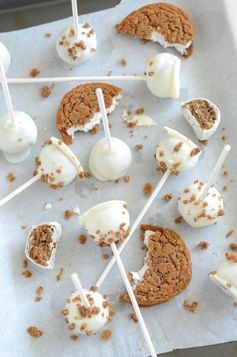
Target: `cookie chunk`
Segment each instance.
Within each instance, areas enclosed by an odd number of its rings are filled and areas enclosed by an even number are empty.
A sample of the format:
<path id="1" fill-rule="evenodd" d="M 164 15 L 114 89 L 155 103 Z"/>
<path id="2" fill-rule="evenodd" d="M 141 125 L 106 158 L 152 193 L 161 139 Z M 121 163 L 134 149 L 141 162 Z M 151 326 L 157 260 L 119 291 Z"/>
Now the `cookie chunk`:
<path id="1" fill-rule="evenodd" d="M 86 132 L 93 129 L 101 120 L 96 94 L 96 89 L 101 88 L 104 95 L 105 104 L 108 114 L 114 111 L 120 97 L 121 88 L 105 83 L 86 83 L 74 88 L 65 94 L 60 104 L 57 112 L 56 125 L 62 136 L 63 141 L 67 144 L 71 144 L 73 142 L 75 131 L 82 131 Z"/>
<path id="2" fill-rule="evenodd" d="M 147 253 L 144 261 L 144 265 L 139 272 L 129 272 L 128 275 L 133 287 L 134 293 L 136 297 L 137 301 L 140 306 L 150 306 L 162 303 L 169 300 L 183 291 L 188 285 L 191 279 L 192 273 L 192 266 L 190 253 L 185 243 L 179 235 L 173 231 L 169 229 L 151 225 L 142 225 L 141 228 L 142 238 L 147 249 Z M 120 296 L 121 301 L 129 302 L 130 300 L 128 294 L 124 294 Z"/>
<path id="3" fill-rule="evenodd" d="M 165 3 L 155 3 L 142 7 L 131 13 L 120 23 L 116 25 L 117 33 L 128 34 L 146 40 L 150 40 L 154 42 L 157 42 L 164 47 L 173 47 L 183 56 L 189 56 L 192 54 L 193 42 L 195 35 L 195 30 L 191 19 L 185 11 L 173 5 Z"/>

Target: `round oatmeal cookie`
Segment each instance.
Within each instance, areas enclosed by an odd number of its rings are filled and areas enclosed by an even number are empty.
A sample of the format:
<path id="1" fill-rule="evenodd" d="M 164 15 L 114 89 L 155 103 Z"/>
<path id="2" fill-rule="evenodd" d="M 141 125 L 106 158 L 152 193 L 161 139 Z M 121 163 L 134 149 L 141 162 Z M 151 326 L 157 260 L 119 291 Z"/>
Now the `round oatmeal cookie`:
<path id="1" fill-rule="evenodd" d="M 187 13 L 181 9 L 173 5 L 166 3 L 154 3 L 140 8 L 137 10 L 131 13 L 120 23 L 116 25 L 117 32 L 119 33 L 128 34 L 146 41 L 149 40 L 160 43 L 163 47 L 174 47 L 182 55 L 186 57 L 190 56 L 192 54 L 193 40 L 195 36 L 195 30 L 191 19 Z"/>
<path id="2" fill-rule="evenodd" d="M 169 229 L 151 225 L 141 225 L 142 238 L 147 249 L 147 254 L 144 261 L 144 265 L 139 272 L 129 272 L 128 274 L 130 281 L 133 286 L 134 293 L 139 306 L 150 306 L 162 303 L 167 301 L 179 294 L 188 286 L 192 275 L 192 266 L 190 253 L 183 239 L 176 233 Z M 126 293 L 120 296 L 121 301 L 130 302 L 129 296 Z"/>
<path id="3" fill-rule="evenodd" d="M 56 125 L 62 137 L 63 141 L 67 144 L 72 144 L 75 131 L 82 131 L 86 132 L 93 129 L 101 120 L 101 116 L 99 112 L 99 108 L 96 95 L 96 89 L 101 88 L 103 92 L 107 113 L 110 114 L 115 108 L 120 98 L 121 89 L 113 85 L 106 83 L 86 83 L 72 89 L 64 95 L 63 99 L 62 99 L 57 112 Z"/>

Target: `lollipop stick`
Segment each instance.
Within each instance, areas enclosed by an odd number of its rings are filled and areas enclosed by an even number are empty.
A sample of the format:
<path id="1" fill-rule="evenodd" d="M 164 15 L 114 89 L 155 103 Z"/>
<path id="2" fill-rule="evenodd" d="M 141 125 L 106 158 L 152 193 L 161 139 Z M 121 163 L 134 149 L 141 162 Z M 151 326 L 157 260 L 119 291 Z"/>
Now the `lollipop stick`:
<path id="1" fill-rule="evenodd" d="M 75 34 L 76 38 L 80 37 L 79 36 L 79 30 L 78 17 L 77 0 L 71 0 L 72 9 L 73 19 Z"/>
<path id="2" fill-rule="evenodd" d="M 110 152 L 112 152 L 112 147 L 111 136 L 109 127 L 107 114 L 105 105 L 103 93 L 101 88 L 97 88 L 96 91 L 97 98 L 101 115 L 102 115 L 102 119 L 105 136 L 107 140 L 108 147 Z"/>
<path id="3" fill-rule="evenodd" d="M 47 83 L 52 82 L 54 83 L 59 82 L 63 82 L 84 81 L 118 81 L 129 80 L 142 81 L 140 80 L 146 81 L 146 80 L 145 76 L 73 76 L 71 77 L 58 77 L 26 78 L 8 78 L 7 80 L 8 84 L 26 84 L 43 83 Z"/>
<path id="4" fill-rule="evenodd" d="M 31 185 L 38 181 L 40 179 L 41 175 L 37 175 L 33 177 L 25 183 L 19 187 L 14 191 L 1 200 L 0 201 L 0 207 L 2 206 L 16 196 L 26 189 Z"/>
<path id="5" fill-rule="evenodd" d="M 168 169 L 163 175 L 161 179 L 158 183 L 152 194 L 146 203 L 142 210 L 137 217 L 131 228 L 129 235 L 123 242 L 120 246 L 118 250 L 119 254 L 121 254 L 121 253 L 130 239 L 132 235 L 140 223 L 146 213 L 157 196 L 171 173 L 172 172 Z M 115 258 L 113 257 L 108 264 L 96 283 L 96 287 L 99 288 L 109 273 L 113 266 L 115 262 Z"/>
<path id="6" fill-rule="evenodd" d="M 152 357 L 156 357 L 156 353 L 153 345 L 148 331 L 143 318 L 139 307 L 137 302 L 133 291 L 129 281 L 125 270 L 115 243 L 112 243 L 111 246 L 112 252 L 113 250 L 114 257 L 116 261 L 122 277 L 125 285 L 132 304 L 137 317 L 143 334 Z"/>
<path id="7" fill-rule="evenodd" d="M 15 126 L 15 121 L 13 108 L 10 94 L 9 90 L 5 73 L 3 63 L 4 62 L 0 61 L 0 74 L 3 91 L 7 108 L 8 112 L 9 115 L 13 126 Z"/>
<path id="8" fill-rule="evenodd" d="M 209 190 L 215 183 L 218 175 L 225 160 L 228 154 L 231 149 L 231 146 L 229 145 L 225 145 L 213 170 L 210 177 L 208 182 L 206 185 L 204 190 L 201 194 L 199 198 L 200 201 L 203 201 L 205 198 Z"/>
<path id="9" fill-rule="evenodd" d="M 71 279 L 77 291 L 79 291 L 80 295 L 81 298 L 84 306 L 89 307 L 90 307 L 90 304 L 87 298 L 84 290 L 81 283 L 79 278 L 77 274 L 75 273 L 74 272 L 71 276 Z"/>

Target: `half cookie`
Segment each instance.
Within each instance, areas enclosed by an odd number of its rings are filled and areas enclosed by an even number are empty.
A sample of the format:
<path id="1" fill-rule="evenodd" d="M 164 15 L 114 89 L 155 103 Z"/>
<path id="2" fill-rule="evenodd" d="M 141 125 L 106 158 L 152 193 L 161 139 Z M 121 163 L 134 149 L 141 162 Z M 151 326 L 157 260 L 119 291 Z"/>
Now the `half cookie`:
<path id="1" fill-rule="evenodd" d="M 147 252 L 142 269 L 138 272 L 129 272 L 128 275 L 133 287 L 137 302 L 141 306 L 149 306 L 159 304 L 169 300 L 183 291 L 188 285 L 191 279 L 192 273 L 192 265 L 189 251 L 186 245 L 180 236 L 172 230 L 151 225 L 141 225 L 142 238 L 147 249 Z M 129 296 L 125 294 L 120 296 L 121 301 L 130 302 Z"/>
<path id="2" fill-rule="evenodd" d="M 195 134 L 200 141 L 207 140 L 217 129 L 219 125 L 221 117 L 219 108 L 215 104 L 210 101 L 206 99 L 200 98 L 196 98 L 198 99 L 193 99 L 189 101 L 182 103 L 181 107 L 184 117 L 191 126 L 195 133 Z"/>
<path id="3" fill-rule="evenodd" d="M 121 89 L 113 85 L 105 83 L 86 83 L 74 88 L 65 94 L 60 104 L 57 112 L 56 125 L 62 136 L 63 141 L 67 144 L 72 144 L 75 132 L 82 131 L 86 132 L 90 130 L 101 121 L 101 116 L 99 110 L 96 94 L 96 89 L 100 87 L 103 91 L 106 109 L 108 114 L 114 111 L 119 99 L 121 98 Z"/>
<path id="4" fill-rule="evenodd" d="M 192 54 L 193 42 L 195 35 L 195 30 L 191 18 L 181 9 L 173 5 L 165 3 L 155 3 L 142 7 L 128 15 L 121 23 L 116 25 L 117 32 L 131 35 L 135 37 L 138 37 L 144 40 L 150 40 L 154 42 L 157 42 L 164 47 L 173 47 L 183 56 L 189 56 Z"/>

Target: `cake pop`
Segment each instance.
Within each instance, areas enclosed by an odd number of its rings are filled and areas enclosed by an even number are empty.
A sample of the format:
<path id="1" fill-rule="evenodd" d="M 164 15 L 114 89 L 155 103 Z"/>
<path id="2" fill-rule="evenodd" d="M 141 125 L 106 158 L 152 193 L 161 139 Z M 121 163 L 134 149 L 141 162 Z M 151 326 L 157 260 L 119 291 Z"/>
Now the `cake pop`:
<path id="1" fill-rule="evenodd" d="M 145 75 L 115 76 L 109 76 L 109 81 L 121 81 L 125 80 L 140 81 L 145 81 L 149 90 L 150 90 L 153 95 L 164 98 L 165 97 L 169 97 L 175 99 L 179 97 L 180 87 L 180 66 L 181 62 L 179 58 L 173 55 L 166 53 L 160 53 L 155 56 L 147 61 L 147 64 L 145 70 Z M 76 76 L 72 77 L 64 77 L 30 78 L 16 78 L 8 79 L 8 83 L 15 84 L 22 84 L 55 82 L 88 81 L 108 81 L 108 76 Z"/>
<path id="2" fill-rule="evenodd" d="M 31 147 L 35 144 L 37 137 L 37 128 L 31 117 L 27 114 L 23 112 L 17 111 L 13 111 L 13 108 L 9 90 L 6 79 L 3 63 L 4 62 L 0 61 L 0 75 L 6 104 L 9 112 L 0 118 L 0 148 L 3 152 L 5 157 L 9 162 L 13 163 L 17 163 L 22 161 L 28 157 L 31 151 Z"/>
<path id="3" fill-rule="evenodd" d="M 32 178 L 24 184 L 4 198 L 0 202 L 0 206 L 4 205 L 7 202 L 16 196 L 27 188 L 31 185 L 36 182 L 40 179 L 48 184 L 51 189 L 59 189 L 66 185 L 70 184 L 75 178 L 79 174 L 83 172 L 83 169 L 79 161 L 72 151 L 61 141 L 55 137 L 51 137 L 46 143 L 39 156 L 35 158 L 36 169 Z"/>
<path id="4" fill-rule="evenodd" d="M 207 226 L 216 223 L 224 214 L 224 207 L 222 195 L 213 186 L 221 168 L 231 148 L 230 145 L 226 145 L 223 150 L 210 176 L 209 182 L 206 184 L 196 179 L 193 184 L 185 188 L 179 198 L 178 205 L 178 210 L 181 215 L 187 223 L 194 227 L 198 228 Z"/>
<path id="5" fill-rule="evenodd" d="M 219 126 L 221 117 L 219 108 L 213 103 L 209 99 L 198 98 L 182 103 L 181 107 L 184 117 L 190 125 L 198 139 L 201 141 L 207 140 L 208 138 L 212 136 Z"/>
<path id="6" fill-rule="evenodd" d="M 76 66 L 81 64 L 85 62 L 91 58 L 96 51 L 97 43 L 95 32 L 88 22 L 86 22 L 83 24 L 79 24 L 78 21 L 77 0 L 72 0 L 72 8 L 74 24 L 75 25 L 66 27 L 62 30 L 57 41 L 56 45 L 56 49 L 59 56 L 63 61 L 72 66 Z"/>
<path id="7" fill-rule="evenodd" d="M 32 227 L 27 236 L 26 244 L 25 249 L 25 254 L 28 260 L 36 266 L 46 270 L 54 268 L 57 246 L 59 241 L 62 234 L 62 229 L 61 225 L 57 222 L 49 222 L 47 223 L 43 223 Z"/>

